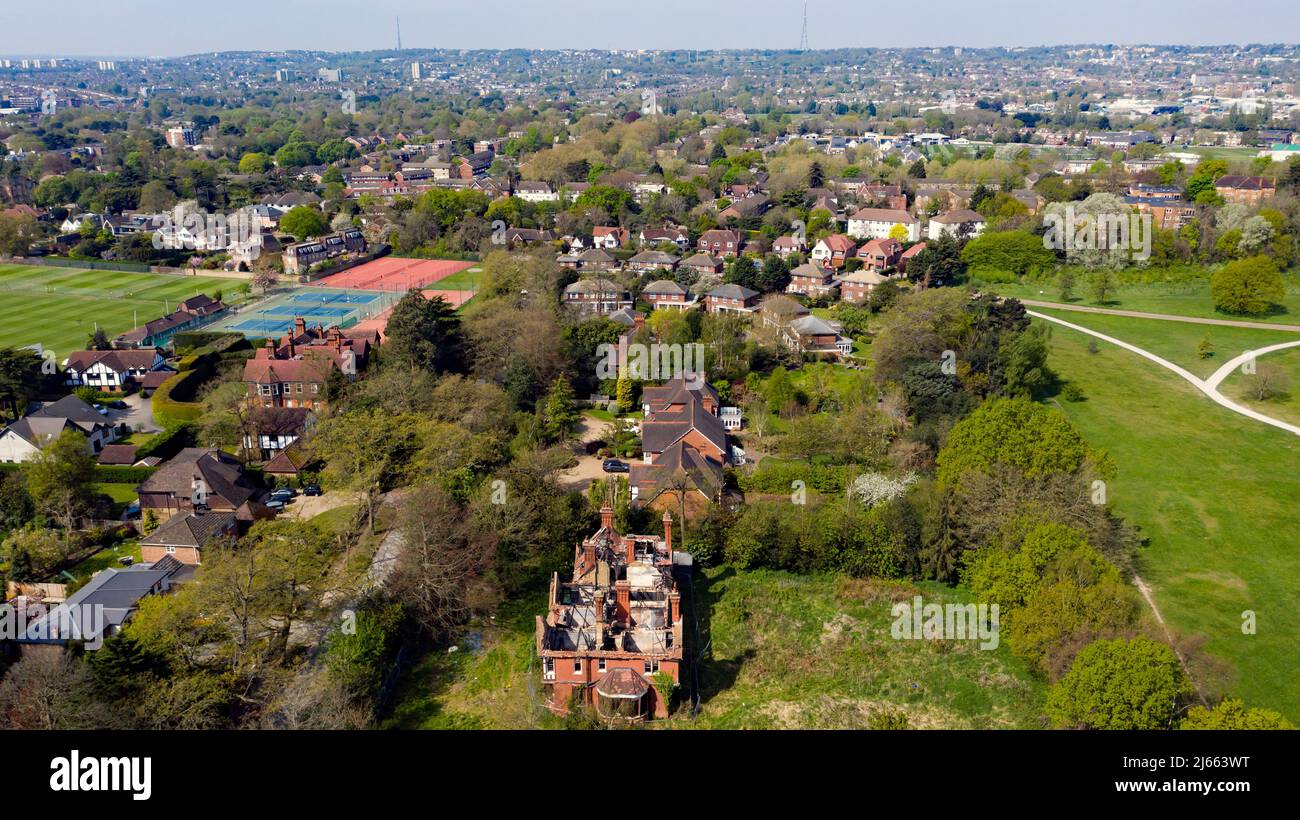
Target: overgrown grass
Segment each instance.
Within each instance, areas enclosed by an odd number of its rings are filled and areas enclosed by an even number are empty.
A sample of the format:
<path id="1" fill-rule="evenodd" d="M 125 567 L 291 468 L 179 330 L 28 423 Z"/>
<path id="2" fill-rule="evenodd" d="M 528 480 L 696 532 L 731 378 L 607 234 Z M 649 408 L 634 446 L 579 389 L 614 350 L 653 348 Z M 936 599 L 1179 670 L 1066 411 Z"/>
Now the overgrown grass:
<path id="1" fill-rule="evenodd" d="M 1295 512 L 1300 504 L 1300 475 L 1295 468 L 1300 452 L 1300 438 L 1218 407 L 1177 376 L 1129 352 L 1104 343 L 1094 355 L 1087 351 L 1088 336 L 1065 328 L 1054 327 L 1050 363 L 1062 376 L 1083 388 L 1085 401 L 1058 403 L 1092 444 L 1109 450 L 1119 471 L 1107 489 L 1114 510 L 1139 527 L 1150 542 L 1137 555 L 1138 572 L 1153 589 L 1154 599 L 1166 621 L 1182 635 L 1203 635 L 1207 652 L 1230 663 L 1236 672 L 1201 683 L 1219 684 L 1252 705 L 1279 710 L 1293 720 L 1300 719 L 1300 689 L 1295 686 L 1300 664 L 1295 648 L 1300 629 L 1300 594 L 1294 580 L 1300 576 L 1300 526 Z M 1243 616 L 1249 610 L 1258 618 L 1257 635 L 1242 634 Z M 1138 334 L 1107 326 L 1120 339 L 1136 342 Z M 1081 316 L 1072 321 L 1092 328 L 1094 316 Z"/>
<path id="2" fill-rule="evenodd" d="M 728 567 L 700 573 L 697 601 L 709 654 L 701 669 L 702 708 L 692 725 L 702 728 L 868 728 L 884 716 L 903 714 L 912 728 L 1029 728 L 1045 726 L 1042 711 L 1043 686 L 1002 646 L 988 652 L 973 641 L 896 640 L 890 634 L 892 604 L 921 594 L 926 603 L 969 602 L 967 594 L 939 584 L 857 580 L 835 575 L 802 575 L 769 571 L 737 571 Z M 687 718 L 678 715 L 673 723 L 687 723 Z"/>
<path id="3" fill-rule="evenodd" d="M 705 641 L 713 640 L 701 670 L 704 701 L 699 718 L 692 721 L 685 696 L 671 719 L 646 724 L 652 728 L 868 727 L 877 716 L 904 714 L 912 727 L 1041 727 L 1042 686 L 1003 648 L 984 652 L 971 642 L 903 641 L 890 638 L 892 598 L 923 594 L 927 602 L 966 601 L 965 595 L 936 584 L 873 583 L 832 576 L 717 568 L 697 573 L 697 601 Z M 386 728 L 554 728 L 563 723 L 544 709 L 536 664 L 532 663 L 533 617 L 544 610 L 544 595 L 538 594 L 510 603 L 491 625 L 476 624 L 451 654 L 444 648 L 430 652 L 403 676 Z"/>
<path id="4" fill-rule="evenodd" d="M 131 557 L 134 563 L 141 563 L 142 555 L 138 539 L 129 539 L 103 549 L 72 567 L 69 571 L 76 579 L 77 587 L 88 581 L 97 573 L 108 568 L 123 568 L 119 558 Z M 63 575 L 47 579 L 55 583 L 61 583 L 67 580 Z"/>

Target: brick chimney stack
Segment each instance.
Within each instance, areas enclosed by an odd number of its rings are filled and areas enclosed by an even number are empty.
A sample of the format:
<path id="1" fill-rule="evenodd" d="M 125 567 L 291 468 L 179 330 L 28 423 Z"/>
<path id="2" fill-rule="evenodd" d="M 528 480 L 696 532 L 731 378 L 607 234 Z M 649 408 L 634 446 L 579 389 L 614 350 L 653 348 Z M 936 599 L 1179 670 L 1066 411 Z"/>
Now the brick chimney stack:
<path id="1" fill-rule="evenodd" d="M 616 582 L 616 616 L 618 620 L 628 627 L 632 625 L 630 613 L 630 581 L 624 579 Z"/>
<path id="2" fill-rule="evenodd" d="M 305 317 L 297 316 L 294 321 L 294 335 L 297 337 L 304 335 L 306 331 Z"/>
<path id="3" fill-rule="evenodd" d="M 663 525 L 665 546 L 671 559 L 673 544 L 673 520 L 671 514 L 665 510 L 663 518 Z"/>
<path id="4" fill-rule="evenodd" d="M 680 592 L 672 591 L 668 596 L 668 612 L 670 625 L 677 622 L 681 617 L 681 613 Z"/>
<path id="5" fill-rule="evenodd" d="M 582 559 L 584 571 L 589 571 L 595 567 L 597 562 L 596 557 L 596 545 L 593 543 L 584 543 L 581 548 L 582 554 Z"/>
<path id="6" fill-rule="evenodd" d="M 600 511 L 601 521 L 601 527 L 612 532 L 613 528 L 613 509 L 607 505 L 603 505 Z"/>

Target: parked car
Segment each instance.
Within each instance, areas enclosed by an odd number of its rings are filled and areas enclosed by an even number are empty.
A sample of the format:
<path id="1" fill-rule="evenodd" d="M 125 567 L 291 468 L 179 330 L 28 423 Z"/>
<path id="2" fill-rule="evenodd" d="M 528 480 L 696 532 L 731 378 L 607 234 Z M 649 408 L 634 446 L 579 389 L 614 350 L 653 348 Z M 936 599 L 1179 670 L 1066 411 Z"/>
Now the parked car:
<path id="1" fill-rule="evenodd" d="M 287 488 L 283 488 L 273 491 L 269 496 L 269 500 L 281 502 L 281 504 L 286 504 L 291 501 L 295 494 L 294 491 Z"/>
<path id="2" fill-rule="evenodd" d="M 602 464 L 603 471 L 607 473 L 626 473 L 630 471 L 630 467 L 627 463 L 617 459 L 606 459 Z"/>
<path id="3" fill-rule="evenodd" d="M 271 498 L 265 502 L 265 506 L 269 509 L 277 512 L 282 511 L 285 507 L 285 502 L 279 499 Z"/>
<path id="4" fill-rule="evenodd" d="M 322 493 L 321 487 L 317 484 L 313 483 L 307 485 L 303 491 L 304 496 L 320 496 Z"/>
<path id="5" fill-rule="evenodd" d="M 124 401 L 119 399 L 120 400 L 115 400 L 109 403 L 108 407 L 112 409 L 119 410 L 129 409 L 129 405 Z"/>

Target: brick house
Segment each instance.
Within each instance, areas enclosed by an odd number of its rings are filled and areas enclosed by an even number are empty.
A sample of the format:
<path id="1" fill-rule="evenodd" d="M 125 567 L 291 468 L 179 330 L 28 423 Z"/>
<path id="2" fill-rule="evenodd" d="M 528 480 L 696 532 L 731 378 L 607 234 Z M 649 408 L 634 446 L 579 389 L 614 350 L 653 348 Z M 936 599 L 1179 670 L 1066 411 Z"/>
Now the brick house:
<path id="1" fill-rule="evenodd" d="M 656 280 L 646 285 L 641 294 L 642 298 L 653 306 L 655 310 L 665 309 L 680 310 L 689 310 L 699 302 L 688 290 L 673 280 Z"/>
<path id="2" fill-rule="evenodd" d="M 1255 205 L 1274 197 L 1276 193 L 1276 185 L 1273 180 L 1260 176 L 1225 175 L 1215 181 L 1215 191 L 1228 203 L 1248 205 Z"/>
<path id="3" fill-rule="evenodd" d="M 786 288 L 786 293 L 800 294 L 810 296 L 819 296 L 827 294 L 834 288 L 832 269 L 809 263 L 805 263 L 796 267 L 790 271 L 790 281 Z"/>
<path id="4" fill-rule="evenodd" d="M 743 241 L 739 232 L 725 229 L 714 229 L 705 232 L 701 235 L 697 244 L 698 250 L 716 257 L 726 257 L 738 255 L 742 246 Z"/>
<path id="5" fill-rule="evenodd" d="M 164 464 L 137 487 L 142 514 L 151 511 L 162 521 L 180 513 L 193 512 L 197 507 L 213 512 L 249 512 L 247 505 L 261 494 L 244 474 L 243 465 L 232 456 L 214 448 L 185 448 Z"/>
<path id="6" fill-rule="evenodd" d="M 602 719 L 614 723 L 641 722 L 652 716 L 667 717 L 669 709 L 656 683 L 663 680 L 679 686 L 685 665 L 681 597 L 674 574 L 672 518 L 664 515 L 664 536 L 622 535 L 614 529 L 612 508 L 602 507 L 600 530 L 576 545 L 572 573 L 566 581 L 552 574 L 546 614 L 536 618 L 536 649 L 540 664 L 543 691 L 548 708 L 559 714 L 568 713 L 572 704 L 589 707 Z"/>
<path id="7" fill-rule="evenodd" d="M 809 257 L 815 264 L 822 267 L 838 269 L 844 267 L 848 259 L 852 258 L 857 250 L 857 245 L 850 237 L 842 235 L 831 235 L 819 240 L 813 247 Z"/>
<path id="8" fill-rule="evenodd" d="M 169 555 L 186 565 L 200 565 L 202 551 L 218 540 L 233 543 L 238 534 L 238 522 L 235 512 L 220 512 L 200 510 L 173 516 L 151 534 L 142 538 L 140 544 L 143 561 L 147 563 L 158 561 Z"/>
<path id="9" fill-rule="evenodd" d="M 891 238 L 871 240 L 858 249 L 857 256 L 863 263 L 863 267 L 879 272 L 897 265 L 902 253 L 902 247 L 900 243 Z"/>
<path id="10" fill-rule="evenodd" d="M 873 289 L 889 279 L 876 270 L 868 269 L 863 269 L 846 275 L 840 279 L 840 297 L 842 302 L 860 303 L 866 300 Z"/>
<path id="11" fill-rule="evenodd" d="M 736 284 L 724 284 L 708 292 L 705 297 L 706 310 L 710 313 L 732 312 L 749 313 L 755 309 L 760 294 L 756 291 Z"/>
<path id="12" fill-rule="evenodd" d="M 633 302 L 626 288 L 608 279 L 598 278 L 582 279 L 565 287 L 563 294 L 563 304 L 569 309 L 585 315 L 604 315 L 633 307 Z"/>
<path id="13" fill-rule="evenodd" d="M 721 273 L 724 265 L 722 260 L 706 253 L 697 253 L 680 262 L 678 267 L 693 271 L 701 275 Z"/>
<path id="14" fill-rule="evenodd" d="M 350 378 L 365 369 L 371 348 L 377 344 L 378 333 L 354 328 L 345 332 L 336 326 L 307 328 L 303 317 L 296 317 L 293 331 L 284 336 L 278 344 L 269 338 L 265 346 L 257 350 L 254 358 L 245 361 L 243 376 L 250 404 L 264 407 L 319 408 L 325 405 L 325 388 L 331 373 L 337 371 Z"/>

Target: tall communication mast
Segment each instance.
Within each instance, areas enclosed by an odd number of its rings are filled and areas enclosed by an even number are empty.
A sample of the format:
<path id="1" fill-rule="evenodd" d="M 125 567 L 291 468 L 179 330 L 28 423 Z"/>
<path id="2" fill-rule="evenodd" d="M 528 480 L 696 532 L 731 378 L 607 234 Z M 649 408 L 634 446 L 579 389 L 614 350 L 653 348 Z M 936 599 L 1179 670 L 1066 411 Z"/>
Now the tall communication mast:
<path id="1" fill-rule="evenodd" d="M 397 51 L 401 51 L 402 47 L 400 23 L 400 16 L 397 16 L 396 21 L 396 44 Z"/>
<path id="2" fill-rule="evenodd" d="M 802 28 L 799 49 L 801 51 L 805 51 L 809 49 L 808 38 L 807 3 L 807 0 L 804 1 L 803 8 Z"/>

